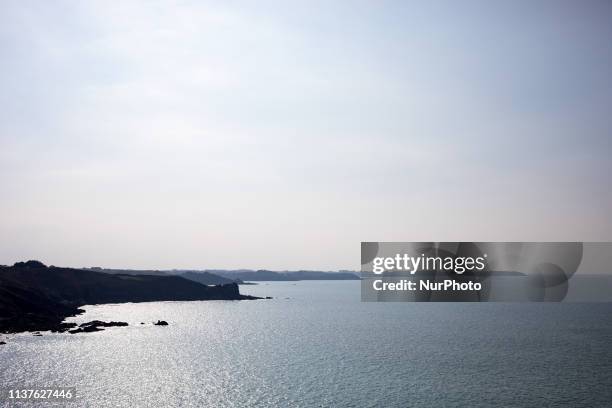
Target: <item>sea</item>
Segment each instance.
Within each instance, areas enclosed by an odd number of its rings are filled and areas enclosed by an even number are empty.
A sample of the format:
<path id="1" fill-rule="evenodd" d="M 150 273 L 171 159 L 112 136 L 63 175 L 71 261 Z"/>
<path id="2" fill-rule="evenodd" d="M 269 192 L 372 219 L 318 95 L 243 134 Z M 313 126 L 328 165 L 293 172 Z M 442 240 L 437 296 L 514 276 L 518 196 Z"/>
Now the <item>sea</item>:
<path id="1" fill-rule="evenodd" d="M 76 387 L 77 399 L 71 402 L 29 402 L 18 406 L 132 407 L 595 407 L 612 407 L 612 303 L 361 303 L 359 281 L 301 281 L 297 282 L 267 282 L 241 286 L 241 293 L 274 298 L 265 300 L 132 303 L 85 306 L 86 312 L 68 321 L 112 320 L 129 322 L 129 327 L 112 327 L 96 333 L 34 335 L 27 333 L 0 337 L 8 343 L 0 347 L 0 388 L 27 388 Z M 168 326 L 152 325 L 156 320 L 167 320 Z"/>

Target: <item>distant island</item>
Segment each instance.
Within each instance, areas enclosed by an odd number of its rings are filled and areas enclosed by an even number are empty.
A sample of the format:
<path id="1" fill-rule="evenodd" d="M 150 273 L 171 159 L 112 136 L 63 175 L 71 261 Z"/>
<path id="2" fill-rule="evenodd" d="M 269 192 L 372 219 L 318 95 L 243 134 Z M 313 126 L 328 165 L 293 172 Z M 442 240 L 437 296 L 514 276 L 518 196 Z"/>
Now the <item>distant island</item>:
<path id="1" fill-rule="evenodd" d="M 80 306 L 92 304 L 163 301 L 228 300 L 259 299 L 255 297 L 240 295 L 237 282 L 231 281 L 214 286 L 209 286 L 181 276 L 164 274 L 133 274 L 117 273 L 113 274 L 89 269 L 78 269 L 47 266 L 37 261 L 17 262 L 12 266 L 0 266 L 0 332 L 42 331 L 47 330 L 63 330 L 62 322 L 66 318 L 83 312 Z"/>

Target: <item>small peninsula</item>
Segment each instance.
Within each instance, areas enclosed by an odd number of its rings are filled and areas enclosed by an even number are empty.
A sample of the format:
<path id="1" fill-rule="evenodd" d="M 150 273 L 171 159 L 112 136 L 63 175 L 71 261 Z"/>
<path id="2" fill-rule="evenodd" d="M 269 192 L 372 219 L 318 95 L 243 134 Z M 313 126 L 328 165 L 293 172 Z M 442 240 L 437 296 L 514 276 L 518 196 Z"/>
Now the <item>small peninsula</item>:
<path id="1" fill-rule="evenodd" d="M 73 316 L 83 312 L 79 307 L 94 304 L 136 302 L 172 301 L 227 300 L 246 300 L 259 298 L 240 294 L 238 284 L 234 282 L 212 286 L 205 285 L 176 275 L 135 275 L 102 273 L 91 270 L 47 266 L 40 262 L 32 261 L 18 262 L 11 266 L 0 266 L 0 332 L 9 333 L 28 331 L 64 331 L 62 323 L 66 317 Z"/>

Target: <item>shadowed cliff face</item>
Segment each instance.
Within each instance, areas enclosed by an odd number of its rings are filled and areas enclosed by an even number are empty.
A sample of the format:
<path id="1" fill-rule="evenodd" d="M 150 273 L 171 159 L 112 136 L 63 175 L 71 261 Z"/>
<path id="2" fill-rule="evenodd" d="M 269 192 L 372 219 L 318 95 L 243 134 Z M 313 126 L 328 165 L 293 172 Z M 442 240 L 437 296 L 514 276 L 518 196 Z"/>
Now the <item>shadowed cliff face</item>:
<path id="1" fill-rule="evenodd" d="M 237 283 L 224 285 L 208 286 L 177 276 L 113 275 L 86 270 L 66 268 L 48 267 L 37 261 L 19 262 L 12 267 L 0 267 L 0 331 L 53 330 L 65 317 L 79 313 L 78 306 L 89 304 L 161 301 L 229 300 L 253 299 L 253 297 L 240 295 Z"/>
<path id="2" fill-rule="evenodd" d="M 65 318 L 83 312 L 75 306 L 71 306 L 52 299 L 39 291 L 17 286 L 12 283 L 5 283 L 0 277 L 0 332 L 7 332 L 51 330 L 56 329 Z"/>

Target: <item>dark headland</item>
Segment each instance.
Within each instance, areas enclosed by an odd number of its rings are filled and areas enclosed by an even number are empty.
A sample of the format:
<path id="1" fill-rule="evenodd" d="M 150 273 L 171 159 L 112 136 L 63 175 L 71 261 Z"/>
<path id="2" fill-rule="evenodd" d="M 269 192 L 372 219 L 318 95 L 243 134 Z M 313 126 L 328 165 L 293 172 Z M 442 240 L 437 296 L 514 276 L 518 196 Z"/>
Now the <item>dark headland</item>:
<path id="1" fill-rule="evenodd" d="M 213 286 L 208 286 L 179 276 L 165 275 L 142 275 L 110 274 L 88 270 L 47 266 L 37 261 L 19 262 L 12 266 L 0 266 L 0 332 L 18 332 L 27 331 L 64 330 L 62 322 L 66 317 L 73 316 L 83 312 L 80 306 L 94 304 L 134 302 L 219 300 L 245 300 L 258 298 L 239 294 L 238 284 L 232 283 Z"/>

